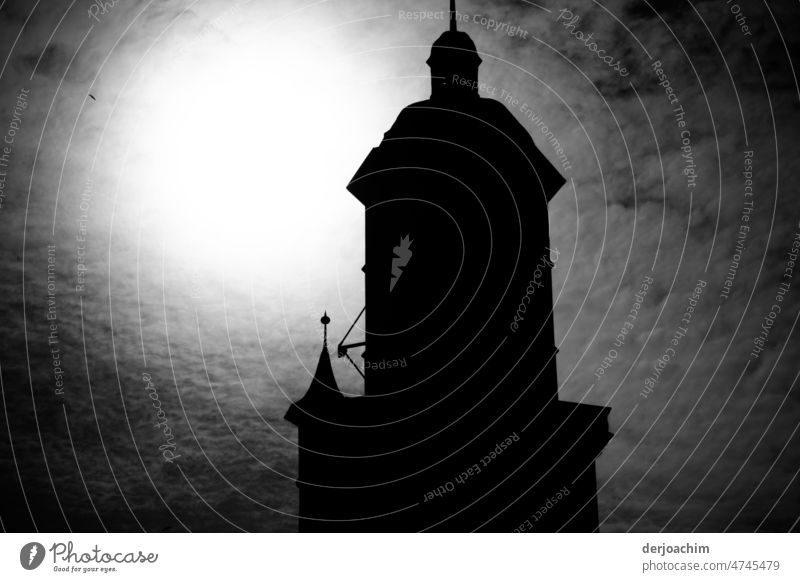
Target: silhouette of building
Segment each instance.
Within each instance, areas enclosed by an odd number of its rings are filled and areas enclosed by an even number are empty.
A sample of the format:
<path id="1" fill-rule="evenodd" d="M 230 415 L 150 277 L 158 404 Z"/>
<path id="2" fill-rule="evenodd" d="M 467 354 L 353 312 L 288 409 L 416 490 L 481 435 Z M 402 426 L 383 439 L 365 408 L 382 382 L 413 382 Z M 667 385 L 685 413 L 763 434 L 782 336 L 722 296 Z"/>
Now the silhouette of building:
<path id="1" fill-rule="evenodd" d="M 323 316 L 326 338 L 314 379 L 306 395 L 291 406 L 285 417 L 299 428 L 300 531 L 595 531 L 598 526 L 595 460 L 609 440 L 607 408 L 558 400 L 551 273 L 559 251 L 550 248 L 547 203 L 566 182 L 535 146 L 529 134 L 501 102 L 478 96 L 478 69 L 481 61 L 471 37 L 457 29 L 452 0 L 450 28 L 434 42 L 429 60 L 433 89 L 430 99 L 407 106 L 352 179 L 347 189 L 366 207 L 366 342 L 338 345 L 337 355 L 350 358 L 349 349 L 364 346 L 365 395 L 345 398 L 335 382 L 327 344 L 328 315 Z"/>

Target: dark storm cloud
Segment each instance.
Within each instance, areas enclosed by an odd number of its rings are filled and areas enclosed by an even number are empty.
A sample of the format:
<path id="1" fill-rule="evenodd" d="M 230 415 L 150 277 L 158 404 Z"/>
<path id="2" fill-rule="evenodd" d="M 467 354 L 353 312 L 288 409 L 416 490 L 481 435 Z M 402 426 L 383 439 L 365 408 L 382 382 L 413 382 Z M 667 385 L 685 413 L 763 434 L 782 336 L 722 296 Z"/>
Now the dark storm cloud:
<path id="1" fill-rule="evenodd" d="M 793 133 L 799 117 L 787 105 L 796 101 L 796 87 L 782 43 L 764 6 L 748 5 L 745 9 L 754 29 L 754 45 L 768 85 L 765 89 L 758 63 L 732 16 L 720 2 L 693 3 L 703 22 L 688 4 L 651 3 L 663 19 L 641 2 L 605 3 L 663 66 L 686 111 L 692 133 L 693 156 L 701 174 L 701 186 L 691 197 L 691 214 L 679 150 L 681 143 L 671 108 L 649 67 L 650 62 L 639 45 L 622 27 L 592 2 L 577 2 L 569 10 L 582 17 L 578 26 L 630 66 L 631 78 L 623 80 L 601 69 L 582 45 L 556 25 L 541 36 L 564 56 L 535 54 L 499 36 L 477 33 L 479 49 L 513 56 L 509 60 L 547 77 L 581 119 L 598 153 L 605 189 L 590 156 L 581 156 L 574 177 L 582 203 L 576 262 L 557 305 L 557 323 L 570 322 L 583 302 L 591 273 L 599 260 L 603 276 L 592 283 L 589 301 L 562 345 L 561 376 L 569 375 L 585 338 L 594 332 L 603 303 L 614 296 L 618 281 L 623 281 L 608 321 L 618 323 L 639 281 L 658 250 L 660 263 L 655 289 L 648 299 L 648 319 L 632 337 L 625 353 L 636 354 L 642 347 L 661 307 L 665 312 L 637 367 L 644 374 L 674 327 L 672 322 L 695 278 L 702 275 L 712 244 L 714 248 L 708 279 L 716 290 L 728 269 L 736 239 L 741 203 L 744 140 L 742 116 L 747 124 L 749 145 L 759 157 L 756 187 L 760 194 L 736 289 L 716 319 L 701 361 L 693 362 L 688 383 L 699 388 L 714 374 L 711 390 L 730 389 L 739 373 L 735 362 L 742 362 L 780 274 L 797 223 L 789 195 L 776 202 L 784 210 L 773 223 L 775 153 L 773 126 L 766 93 L 781 116 L 777 128 L 781 160 L 798 155 Z M 683 441 L 702 438 L 706 430 L 719 431 L 728 419 L 743 418 L 745 412 L 732 402 L 730 411 L 714 424 L 715 406 L 700 403 L 669 453 L 652 470 L 646 460 L 655 458 L 684 418 L 694 395 L 684 381 L 683 396 L 675 401 L 623 469 L 631 476 L 650 474 L 618 511 L 612 509 L 634 482 L 623 476 L 601 495 L 601 503 L 612 513 L 606 526 L 617 528 L 628 521 L 631 506 L 642 512 L 671 475 L 681 463 L 665 464 L 668 459 L 682 459 Z M 550 206 L 554 241 L 569 250 L 575 219 L 558 208 L 567 201 L 563 191 Z M 637 436 L 628 446 L 636 446 L 652 420 L 640 412 L 605 455 L 612 468 L 631 430 Z M 533 31 L 552 16 L 520 5 L 506 10 L 503 16 Z M 713 483 L 732 474 L 736 463 L 724 458 L 699 491 L 703 505 L 714 502 Z M 780 398 L 795 372 L 784 364 L 769 381 L 761 398 Z M 612 399 L 616 411 L 627 411 L 634 403 L 639 374 L 633 373 Z M 598 333 L 595 346 L 579 366 L 601 360 L 617 329 L 609 322 Z M 661 499 L 684 499 L 694 485 L 684 469 Z M 592 378 L 579 371 L 567 380 L 563 395 L 578 398 Z M 688 368 L 689 358 L 683 358 L 665 373 L 664 388 L 669 392 Z M 755 440 L 768 412 L 757 408 L 741 432 Z M 701 334 L 709 327 L 717 296 L 710 290 L 705 310 L 696 323 L 696 332 Z M 755 391 L 767 378 L 762 368 L 773 365 L 775 351 L 747 371 L 760 370 L 749 386 Z M 777 347 L 785 341 L 797 307 L 793 305 L 772 340 Z M 666 522 L 669 511 L 650 512 L 636 526 L 650 529 Z M 795 165 L 781 165 L 782 191 L 800 177 Z M 574 127 L 576 121 L 550 107 L 551 127 Z M 588 398 L 600 403 L 616 384 L 603 381 Z M 739 331 L 726 362 L 714 371 L 737 326 Z M 683 514 L 670 522 L 672 526 L 691 523 L 692 502 Z M 589 155 L 583 136 L 567 145 Z M 788 46 L 797 44 L 797 30 L 784 29 Z M 679 260 L 682 264 L 675 289 L 666 295 Z M 627 83 L 632 81 L 647 110 L 647 116 Z M 781 481 L 791 478 L 793 464 L 787 461 Z M 595 250 L 605 235 L 603 257 Z M 746 484 L 737 482 L 731 491 L 746 490 Z M 591 204 L 592 196 L 608 209 Z M 762 258 L 766 264 L 756 284 Z M 631 182 L 631 166 L 636 177 L 636 188 Z M 612 373 L 618 380 L 627 368 Z M 629 248 L 633 252 L 623 274 Z M 556 287 L 564 275 L 556 271 Z M 755 284 L 754 297 L 748 305 L 750 291 Z M 762 463 L 757 453 L 750 462 Z M 657 144 L 648 124 L 653 123 Z"/>
<path id="2" fill-rule="evenodd" d="M 626 14 L 633 18 L 642 18 L 646 19 L 654 17 L 654 11 L 664 16 L 670 16 L 679 15 L 684 12 L 686 7 L 679 2 L 675 2 L 668 0 L 651 0 L 647 1 L 641 0 L 635 0 L 627 3 L 624 10 Z"/>

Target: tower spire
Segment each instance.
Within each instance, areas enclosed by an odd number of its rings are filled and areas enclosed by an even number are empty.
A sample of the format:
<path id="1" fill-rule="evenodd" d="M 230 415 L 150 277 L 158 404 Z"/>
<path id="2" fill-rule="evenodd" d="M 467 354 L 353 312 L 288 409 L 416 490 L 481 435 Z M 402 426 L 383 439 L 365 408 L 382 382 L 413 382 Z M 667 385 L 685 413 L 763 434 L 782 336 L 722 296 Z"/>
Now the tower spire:
<path id="1" fill-rule="evenodd" d="M 327 311 L 325 311 L 323 316 L 320 320 L 320 321 L 323 325 L 324 329 L 324 348 L 327 348 L 327 326 L 330 322 L 330 318 L 327 315 Z"/>
<path id="2" fill-rule="evenodd" d="M 450 0 L 450 32 L 457 32 L 456 9 L 455 4 L 455 0 Z"/>

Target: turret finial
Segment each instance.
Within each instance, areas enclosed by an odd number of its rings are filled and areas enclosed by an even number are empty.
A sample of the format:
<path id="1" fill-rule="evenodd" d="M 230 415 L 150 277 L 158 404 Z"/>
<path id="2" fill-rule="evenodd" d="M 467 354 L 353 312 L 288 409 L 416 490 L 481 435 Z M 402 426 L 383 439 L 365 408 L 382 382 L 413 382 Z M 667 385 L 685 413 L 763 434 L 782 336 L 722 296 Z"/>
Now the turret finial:
<path id="1" fill-rule="evenodd" d="M 330 322 L 331 321 L 329 317 L 328 318 L 327 313 L 325 310 L 324 314 L 320 320 L 324 327 L 324 344 L 327 348 L 327 326 Z"/>
<path id="2" fill-rule="evenodd" d="M 457 32 L 456 9 L 455 4 L 455 0 L 450 0 L 450 32 Z"/>

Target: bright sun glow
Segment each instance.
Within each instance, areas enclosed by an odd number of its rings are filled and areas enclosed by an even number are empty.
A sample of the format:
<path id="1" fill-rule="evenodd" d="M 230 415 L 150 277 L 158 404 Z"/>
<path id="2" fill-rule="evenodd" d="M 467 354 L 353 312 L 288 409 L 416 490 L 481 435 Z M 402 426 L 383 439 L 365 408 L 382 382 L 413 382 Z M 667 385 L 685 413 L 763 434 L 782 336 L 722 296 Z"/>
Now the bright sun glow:
<path id="1" fill-rule="evenodd" d="M 345 56 L 300 39 L 260 38 L 251 42 L 221 40 L 216 44 L 205 42 L 171 68 L 149 80 L 158 110 L 140 130 L 139 150 L 144 159 L 146 206 L 157 214 L 173 251 L 188 253 L 208 264 L 224 264 L 227 270 L 247 270 L 254 260 L 264 263 L 310 260 L 359 215 L 344 187 L 372 146 L 377 145 L 381 131 L 366 127 L 364 104 L 377 101 L 360 95 L 364 82 Z"/>

